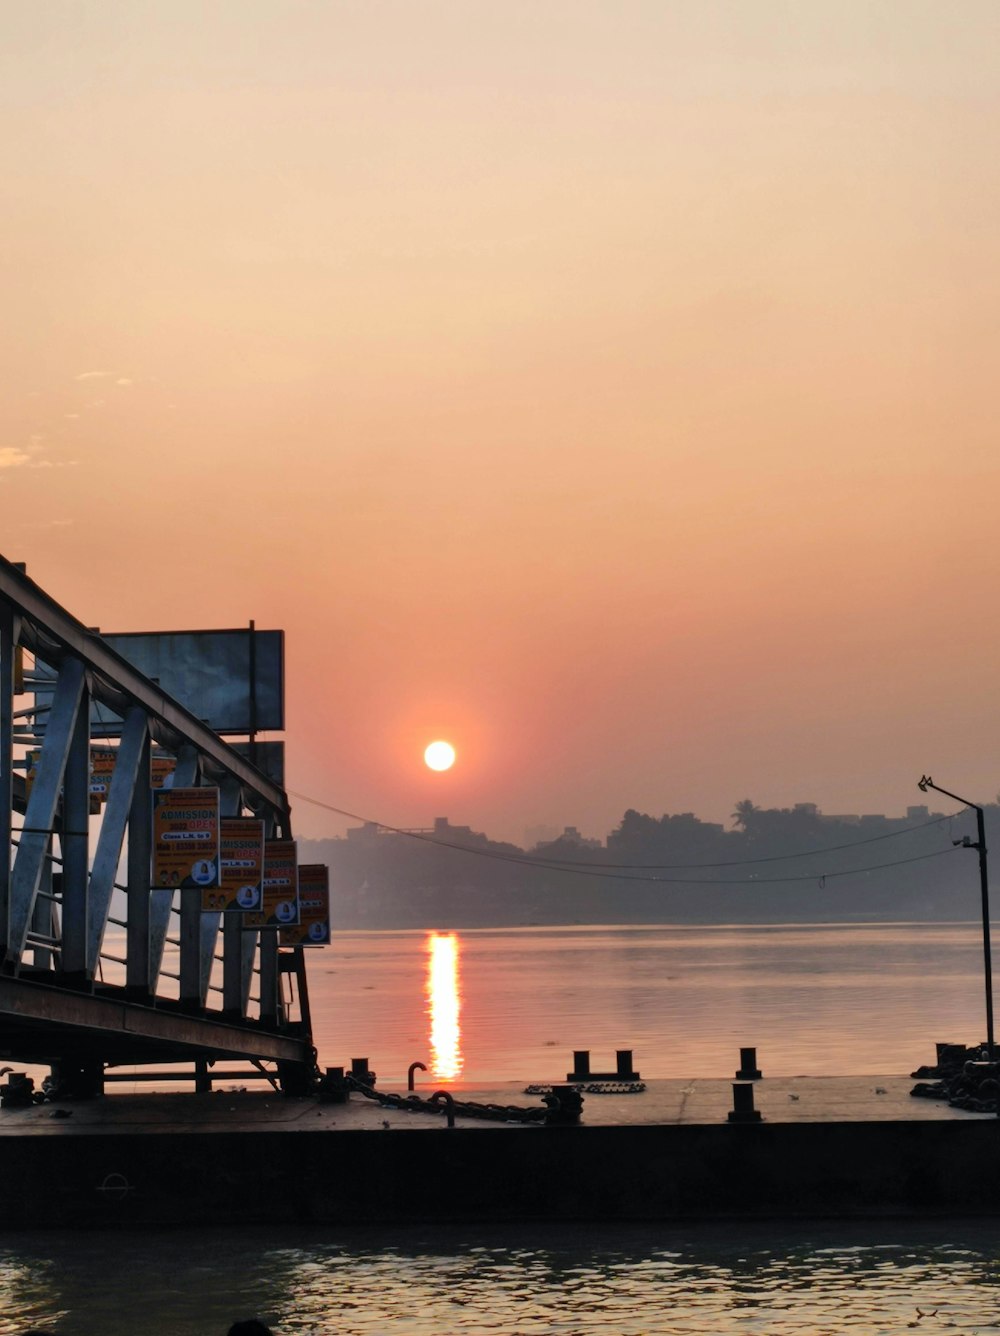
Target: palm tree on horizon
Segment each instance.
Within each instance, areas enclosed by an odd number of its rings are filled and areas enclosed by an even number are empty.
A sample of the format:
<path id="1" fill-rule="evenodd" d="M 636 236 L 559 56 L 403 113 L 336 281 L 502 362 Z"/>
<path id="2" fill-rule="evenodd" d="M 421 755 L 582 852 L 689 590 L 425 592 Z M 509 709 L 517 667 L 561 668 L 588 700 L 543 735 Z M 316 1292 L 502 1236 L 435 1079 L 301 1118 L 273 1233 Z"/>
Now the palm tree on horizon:
<path id="1" fill-rule="evenodd" d="M 750 799 L 745 799 L 736 803 L 735 809 L 732 815 L 732 819 L 736 825 L 747 831 L 754 817 L 760 810 Z"/>

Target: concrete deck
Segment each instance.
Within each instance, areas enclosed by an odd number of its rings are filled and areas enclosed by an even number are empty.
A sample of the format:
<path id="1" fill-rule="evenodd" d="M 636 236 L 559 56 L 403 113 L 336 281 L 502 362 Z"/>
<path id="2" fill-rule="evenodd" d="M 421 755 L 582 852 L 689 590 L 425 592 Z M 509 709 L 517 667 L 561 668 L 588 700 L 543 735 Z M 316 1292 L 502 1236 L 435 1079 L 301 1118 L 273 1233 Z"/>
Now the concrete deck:
<path id="1" fill-rule="evenodd" d="M 124 1093 L 117 1090 L 101 1099 L 0 1110 L 0 1138 L 13 1135 L 76 1136 L 89 1133 L 196 1132 L 339 1131 L 440 1130 L 444 1116 L 384 1107 L 354 1092 L 346 1104 L 322 1103 L 314 1098 L 292 1099 L 257 1089 L 247 1091 Z M 899 1075 L 876 1077 L 766 1077 L 752 1083 L 755 1103 L 765 1122 L 787 1124 L 822 1123 L 955 1121 L 997 1121 L 994 1116 L 952 1109 L 944 1102 L 910 1096 L 916 1079 Z M 589 1127 L 724 1125 L 733 1106 L 732 1079 L 650 1080 L 641 1094 L 585 1094 L 581 1125 Z M 521 1084 L 489 1086 L 446 1086 L 457 1101 L 540 1107 L 541 1096 L 525 1094 Z M 531 1124 L 504 1123 L 456 1114 L 455 1126 L 467 1129 L 528 1128 Z M 441 1087 L 424 1083 L 413 1092 L 426 1099 Z M 58 1109 L 70 1116 L 55 1116 Z"/>

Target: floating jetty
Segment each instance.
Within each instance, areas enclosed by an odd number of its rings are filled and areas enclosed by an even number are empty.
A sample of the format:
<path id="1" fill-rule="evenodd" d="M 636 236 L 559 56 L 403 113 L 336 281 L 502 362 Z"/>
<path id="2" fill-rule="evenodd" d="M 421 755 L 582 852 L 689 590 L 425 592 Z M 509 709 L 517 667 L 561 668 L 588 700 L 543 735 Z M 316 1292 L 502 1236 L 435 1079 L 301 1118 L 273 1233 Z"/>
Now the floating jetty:
<path id="1" fill-rule="evenodd" d="M 325 870 L 310 864 L 296 883 L 282 744 L 256 735 L 283 727 L 283 633 L 247 629 L 108 636 L 77 621 L 28 578 L 23 566 L 0 559 L 0 817 L 10 854 L 0 861 L 0 1061 L 48 1067 L 53 1075 L 38 1103 L 25 1073 L 12 1073 L 0 1101 L 0 1157 L 7 1228 L 451 1221 L 644 1221 L 716 1217 L 869 1216 L 996 1213 L 1000 1202 L 1000 1119 L 980 1106 L 997 1103 L 998 1069 L 957 1045 L 940 1045 L 929 1098 L 911 1100 L 911 1077 L 762 1079 L 753 1049 L 742 1050 L 736 1080 L 641 1080 L 624 1049 L 614 1071 L 592 1072 L 587 1051 L 573 1053 L 573 1070 L 549 1088 L 451 1086 L 417 1095 L 377 1091 L 364 1059 L 319 1077 L 309 1011 L 305 954 L 328 938 Z M 103 1094 L 126 1070 L 190 1063 L 195 1094 Z M 255 1093 L 223 1088 L 217 1061 L 247 1063 L 282 1091 Z M 270 914 L 265 889 L 272 880 L 284 887 Z M 233 899 L 223 866 L 237 869 Z M 989 1009 L 987 1053 L 995 1059 Z M 265 878 L 267 857 L 282 877 Z M 169 946 L 177 969 L 163 968 Z"/>
<path id="2" fill-rule="evenodd" d="M 442 1112 L 410 1111 L 403 1093 L 394 1105 L 352 1094 L 344 1102 L 253 1092 L 122 1094 L 64 1104 L 42 1103 L 0 1110 L 0 1140 L 8 1227 L 134 1227 L 278 1223 L 321 1224 L 468 1221 L 629 1221 L 752 1218 L 996 1215 L 1000 1201 L 1000 1119 L 910 1097 L 912 1077 L 767 1078 L 737 1085 L 728 1080 L 650 1080 L 642 1093 L 586 1094 L 578 1123 L 505 1122 L 462 1116 L 464 1103 L 523 1106 L 532 1102 L 522 1086 L 448 1087 L 455 1103 L 453 1127 Z"/>

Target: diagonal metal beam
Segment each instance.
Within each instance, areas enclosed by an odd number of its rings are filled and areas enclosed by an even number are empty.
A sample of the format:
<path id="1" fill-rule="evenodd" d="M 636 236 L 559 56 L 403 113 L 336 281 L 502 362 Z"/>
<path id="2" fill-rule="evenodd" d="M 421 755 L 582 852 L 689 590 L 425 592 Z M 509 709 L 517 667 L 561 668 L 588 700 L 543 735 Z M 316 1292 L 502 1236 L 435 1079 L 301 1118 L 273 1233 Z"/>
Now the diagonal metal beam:
<path id="1" fill-rule="evenodd" d="M 7 604 L 0 602 L 0 936 L 6 937 L 4 930 L 8 922 L 11 873 L 10 851 L 14 794 L 13 787 L 13 725 L 14 663 L 21 621 Z"/>
<path id="2" fill-rule="evenodd" d="M 80 659 L 69 659 L 64 662 L 57 682 L 35 781 L 27 804 L 24 827 L 12 874 L 6 930 L 6 957 L 20 963 L 44 860 L 47 855 L 66 765 L 84 691 L 85 669 Z"/>
<path id="3" fill-rule="evenodd" d="M 138 783 L 149 786 L 148 743 L 148 722 L 144 711 L 133 706 L 125 716 L 121 740 L 115 762 L 91 873 L 87 939 L 86 967 L 91 977 L 95 975 L 106 927 L 127 826 Z M 144 753 L 148 756 L 144 771 L 141 764 Z"/>
<path id="4" fill-rule="evenodd" d="M 200 976 L 199 1001 L 202 1008 L 206 1005 L 214 962 L 215 951 L 219 938 L 220 921 L 224 918 L 220 913 L 202 913 L 200 923 Z M 233 777 L 227 777 L 220 786 L 220 818 L 240 816 L 243 805 L 241 785 Z M 225 917 L 235 917 L 230 914 Z"/>
<path id="5" fill-rule="evenodd" d="M 82 981 L 86 978 L 86 951 L 88 916 L 89 870 L 90 737 L 89 716 L 90 694 L 85 680 L 77 712 L 64 777 L 59 834 L 63 864 L 62 869 L 62 948 L 61 971 L 75 980 Z"/>

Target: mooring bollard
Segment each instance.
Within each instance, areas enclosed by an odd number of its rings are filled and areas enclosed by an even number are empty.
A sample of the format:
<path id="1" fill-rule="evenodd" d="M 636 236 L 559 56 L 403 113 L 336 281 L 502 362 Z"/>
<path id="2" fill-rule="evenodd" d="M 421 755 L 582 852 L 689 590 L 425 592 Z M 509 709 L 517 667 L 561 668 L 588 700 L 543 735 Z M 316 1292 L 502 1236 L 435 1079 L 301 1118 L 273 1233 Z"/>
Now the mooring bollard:
<path id="1" fill-rule="evenodd" d="M 761 1120 L 761 1113 L 754 1108 L 754 1092 L 752 1084 L 740 1084 L 734 1083 L 732 1087 L 734 1107 L 728 1114 L 728 1122 L 755 1122 Z"/>
<path id="2" fill-rule="evenodd" d="M 410 1065 L 408 1069 L 407 1087 L 410 1092 L 414 1091 L 415 1085 L 415 1080 L 414 1073 L 419 1070 L 426 1072 L 427 1066 L 418 1060 Z"/>
<path id="3" fill-rule="evenodd" d="M 374 1087 L 376 1079 L 376 1074 L 369 1070 L 368 1058 L 354 1058 L 351 1062 L 351 1077 L 360 1084 Z"/>
<path id="4" fill-rule="evenodd" d="M 630 1080 L 635 1079 L 635 1073 L 633 1069 L 632 1056 L 632 1050 L 616 1050 L 617 1075 L 619 1079 L 626 1080 Z"/>
<path id="5" fill-rule="evenodd" d="M 573 1084 L 565 1086 L 553 1086 L 551 1092 L 543 1097 L 543 1102 L 547 1107 L 545 1125 L 572 1124 L 579 1123 L 583 1102 L 583 1097 Z"/>
<path id="6" fill-rule="evenodd" d="M 590 1050 L 585 1050 L 573 1051 L 573 1071 L 567 1075 L 567 1080 L 572 1082 L 589 1079 L 590 1075 Z"/>
<path id="7" fill-rule="evenodd" d="M 320 1102 L 345 1103 L 349 1100 L 350 1088 L 345 1076 L 343 1067 L 328 1067 L 324 1077 L 320 1080 L 318 1088 Z"/>
<path id="8" fill-rule="evenodd" d="M 756 1047 L 740 1047 L 740 1068 L 735 1074 L 736 1078 L 743 1081 L 761 1079 L 762 1074 L 756 1065 Z"/>

